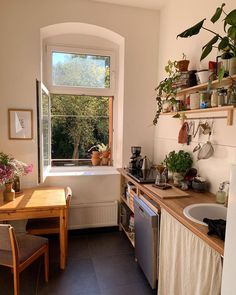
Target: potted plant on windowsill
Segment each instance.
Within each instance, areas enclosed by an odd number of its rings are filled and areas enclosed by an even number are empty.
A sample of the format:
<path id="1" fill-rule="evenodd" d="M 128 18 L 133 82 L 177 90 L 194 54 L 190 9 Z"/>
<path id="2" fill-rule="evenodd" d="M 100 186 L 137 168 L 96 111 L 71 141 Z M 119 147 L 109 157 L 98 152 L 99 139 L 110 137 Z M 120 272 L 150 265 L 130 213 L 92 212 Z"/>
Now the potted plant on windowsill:
<path id="1" fill-rule="evenodd" d="M 201 29 L 210 32 L 214 36 L 203 46 L 200 61 L 207 57 L 213 48 L 217 48 L 219 52 L 222 52 L 221 57 L 223 59 L 230 59 L 231 63 L 231 68 L 229 74 L 232 75 L 236 73 L 236 8 L 227 14 L 224 10 L 225 3 L 223 3 L 220 8 L 218 6 L 214 14 L 211 18 L 211 22 L 214 24 L 219 20 L 222 14 L 224 15 L 224 21 L 223 19 L 224 29 L 226 36 L 222 36 L 218 33 L 205 27 L 204 23 L 206 19 L 204 19 L 199 22 L 181 33 L 177 35 L 177 37 L 186 38 L 190 37 L 199 33 Z M 218 72 L 218 79 L 221 80 L 224 75 L 224 69 L 225 68 L 221 67 Z"/>
<path id="2" fill-rule="evenodd" d="M 190 154 L 190 153 L 180 150 L 180 151 L 176 153 L 175 151 L 170 152 L 165 158 L 164 163 L 168 169 L 168 171 L 172 172 L 173 174 L 174 185 L 177 185 L 177 187 L 182 180 L 183 180 L 186 173 L 192 166 L 193 160 Z"/>
<path id="3" fill-rule="evenodd" d="M 97 145 L 98 151 L 99 151 L 101 156 L 100 155 L 101 160 L 101 164 L 104 165 L 108 165 L 109 162 L 110 150 L 109 146 L 104 144 L 105 143 L 102 143 Z"/>
<path id="4" fill-rule="evenodd" d="M 169 104 L 169 106 L 174 102 L 176 101 L 177 88 L 174 85 L 175 81 L 176 83 L 180 76 L 179 70 L 177 66 L 177 61 L 171 61 L 169 60 L 167 65 L 165 66 L 165 70 L 168 75 L 168 77 L 161 81 L 157 87 L 156 86 L 155 90 L 157 93 L 156 100 L 157 104 L 157 108 L 155 116 L 153 120 L 153 125 L 157 125 L 157 124 L 160 114 L 163 110 L 163 106 L 165 106 L 164 112 L 169 111 L 168 106 Z"/>

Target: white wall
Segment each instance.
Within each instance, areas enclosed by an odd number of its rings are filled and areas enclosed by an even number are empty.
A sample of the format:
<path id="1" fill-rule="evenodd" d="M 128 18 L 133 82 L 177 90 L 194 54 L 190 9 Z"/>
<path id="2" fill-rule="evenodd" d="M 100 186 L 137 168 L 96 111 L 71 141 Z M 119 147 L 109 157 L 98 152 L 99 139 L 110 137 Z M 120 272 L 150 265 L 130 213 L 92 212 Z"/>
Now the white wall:
<path id="1" fill-rule="evenodd" d="M 37 181 L 37 153 L 36 130 L 36 109 L 35 78 L 40 79 L 40 28 L 57 23 L 70 22 L 91 23 L 112 30 L 125 38 L 125 71 L 124 104 L 123 163 L 127 163 L 129 158 L 131 145 L 143 145 L 143 153 L 152 158 L 153 154 L 153 128 L 151 124 L 154 111 L 154 90 L 156 82 L 157 72 L 158 38 L 159 19 L 158 12 L 149 10 L 131 8 L 79 0 L 48 0 L 38 1 L 34 0 L 12 1 L 3 0 L 0 4 L 0 33 L 1 37 L 0 56 L 0 86 L 1 90 L 0 101 L 0 150 L 9 153 L 23 161 L 34 164 L 34 171 L 32 175 L 25 178 L 25 185 L 35 185 Z M 28 108 L 34 110 L 34 139 L 30 141 L 8 141 L 7 124 L 7 108 Z"/>
<path id="2" fill-rule="evenodd" d="M 164 67 L 169 59 L 174 60 L 180 59 L 183 51 L 190 60 L 190 69 L 198 69 L 206 67 L 209 60 L 215 60 L 217 52 L 213 52 L 210 57 L 205 60 L 200 64 L 201 47 L 208 42 L 212 35 L 207 32 L 202 32 L 198 35 L 187 39 L 176 39 L 177 35 L 194 24 L 206 17 L 207 19 L 205 26 L 221 32 L 222 25 L 220 21 L 214 27 L 209 20 L 214 13 L 217 6 L 221 5 L 222 1 L 206 1 L 170 0 L 161 11 L 160 15 L 159 66 L 158 70 L 160 80 L 165 77 Z M 235 117 L 233 126 L 226 126 L 226 120 L 215 120 L 212 138 L 214 145 L 215 153 L 213 157 L 207 160 L 202 160 L 195 163 L 201 175 L 207 178 L 211 184 L 211 191 L 215 193 L 218 188 L 220 181 L 229 180 L 230 168 L 230 164 L 236 160 L 236 127 Z M 207 139 L 206 135 L 200 138 L 196 137 L 193 143 L 188 147 L 178 144 L 177 140 L 180 127 L 180 123 L 178 119 L 173 119 L 169 116 L 162 116 L 159 121 L 155 131 L 154 156 L 156 164 L 163 160 L 166 154 L 173 150 L 183 149 L 192 151 L 198 140 L 204 143 Z M 225 10 L 229 11 L 235 7 L 235 0 L 224 1 L 226 4 Z"/>

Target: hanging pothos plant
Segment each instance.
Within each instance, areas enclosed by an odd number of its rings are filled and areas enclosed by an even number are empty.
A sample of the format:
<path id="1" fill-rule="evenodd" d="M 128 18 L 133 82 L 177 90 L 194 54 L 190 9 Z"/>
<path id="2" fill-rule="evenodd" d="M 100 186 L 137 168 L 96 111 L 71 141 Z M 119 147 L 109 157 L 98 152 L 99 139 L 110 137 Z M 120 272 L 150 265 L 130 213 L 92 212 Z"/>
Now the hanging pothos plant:
<path id="1" fill-rule="evenodd" d="M 157 124 L 160 114 L 162 111 L 163 102 L 168 101 L 175 104 L 176 100 L 177 88 L 175 85 L 180 76 L 180 73 L 177 65 L 177 61 L 170 61 L 170 59 L 165 67 L 165 70 L 168 75 L 168 77 L 161 81 L 157 87 L 155 89 L 157 96 L 156 95 L 157 108 L 155 116 L 153 120 L 153 125 L 157 125 Z"/>

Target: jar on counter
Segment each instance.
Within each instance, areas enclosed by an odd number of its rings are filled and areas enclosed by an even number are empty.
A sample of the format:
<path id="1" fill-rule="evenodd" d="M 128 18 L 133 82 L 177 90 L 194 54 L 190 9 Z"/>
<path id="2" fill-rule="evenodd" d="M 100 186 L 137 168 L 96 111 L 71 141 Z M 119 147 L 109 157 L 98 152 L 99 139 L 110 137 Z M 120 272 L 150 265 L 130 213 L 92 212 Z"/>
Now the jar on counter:
<path id="1" fill-rule="evenodd" d="M 222 88 L 218 89 L 218 106 L 222 106 L 227 105 L 227 98 L 228 100 L 227 95 L 227 90 L 225 88 Z"/>
<path id="2" fill-rule="evenodd" d="M 236 106 L 236 82 L 233 82 L 231 86 L 229 87 L 228 92 L 228 103 L 231 105 Z"/>
<path id="3" fill-rule="evenodd" d="M 211 99 L 211 107 L 217 107 L 218 105 L 218 93 L 217 89 L 213 89 L 215 90 L 212 90 Z"/>
<path id="4" fill-rule="evenodd" d="M 211 93 L 207 91 L 201 91 L 200 94 L 200 109 L 203 109 L 211 107 Z"/>

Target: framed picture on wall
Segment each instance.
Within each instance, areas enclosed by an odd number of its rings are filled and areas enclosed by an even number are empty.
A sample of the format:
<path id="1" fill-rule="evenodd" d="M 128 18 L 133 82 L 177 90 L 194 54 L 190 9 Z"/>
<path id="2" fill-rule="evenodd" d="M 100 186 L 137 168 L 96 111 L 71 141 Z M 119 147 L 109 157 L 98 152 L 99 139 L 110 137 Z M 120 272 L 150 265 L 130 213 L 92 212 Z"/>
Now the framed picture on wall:
<path id="1" fill-rule="evenodd" d="M 33 110 L 27 109 L 8 109 L 8 121 L 9 135 L 9 139 L 20 140 L 29 140 L 33 139 Z"/>

